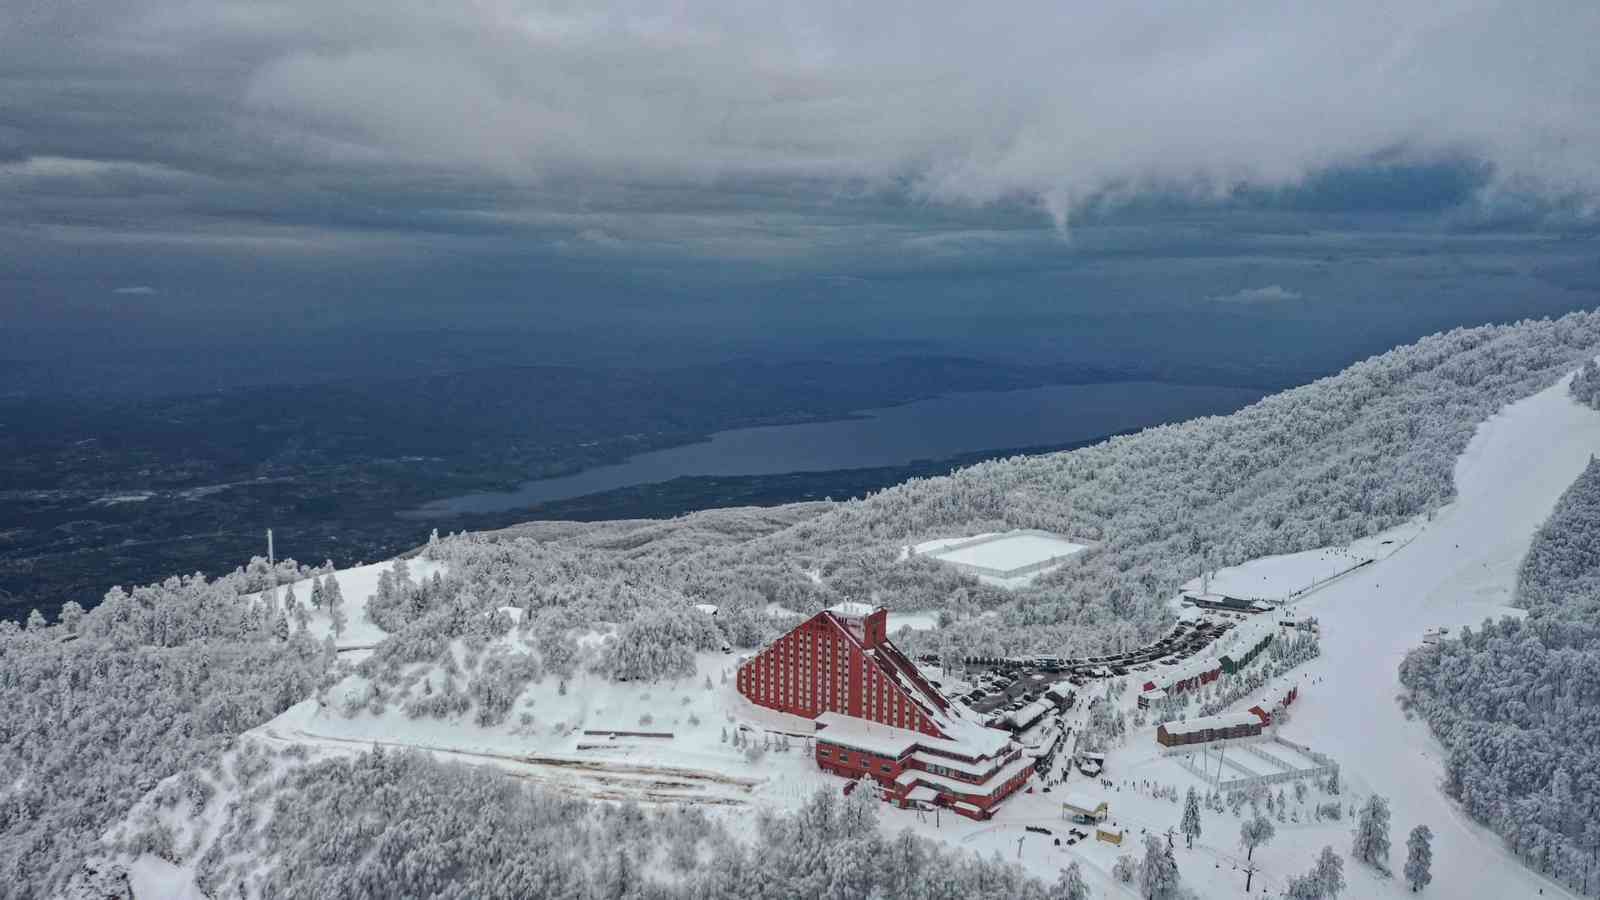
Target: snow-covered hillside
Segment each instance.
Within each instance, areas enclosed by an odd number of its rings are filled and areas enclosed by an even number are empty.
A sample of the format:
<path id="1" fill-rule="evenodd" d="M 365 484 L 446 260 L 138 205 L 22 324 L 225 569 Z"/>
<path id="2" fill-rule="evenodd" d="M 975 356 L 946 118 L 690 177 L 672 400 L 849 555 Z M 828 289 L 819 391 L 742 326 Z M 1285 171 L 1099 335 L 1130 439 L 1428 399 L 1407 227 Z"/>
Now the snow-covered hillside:
<path id="1" fill-rule="evenodd" d="M 736 847 L 794 850 L 791 891 L 814 895 L 803 873 L 826 868 L 793 817 L 822 816 L 812 791 L 837 792 L 803 750 L 808 724 L 748 706 L 725 682 L 742 651 L 771 638 L 792 618 L 847 599 L 890 605 L 896 640 L 913 652 L 990 656 L 1139 646 L 1170 630 L 1178 588 L 1211 567 L 1210 590 L 1281 600 L 1320 623 L 1320 656 L 1289 649 L 1290 631 L 1247 669 L 1171 707 L 1135 709 L 1143 672 L 1087 686 L 1071 720 L 1070 744 L 1107 749 L 1106 783 L 1056 768 L 987 823 L 880 808 L 882 826 L 926 836 L 913 855 L 944 868 L 970 851 L 1001 857 L 1049 883 L 1075 861 L 1098 897 L 1129 895 L 1114 871 L 1152 835 L 1177 825 L 1186 789 L 1211 785 L 1154 744 L 1156 717 L 1233 712 L 1290 683 L 1303 690 L 1275 736 L 1295 743 L 1217 763 L 1237 775 L 1338 766 L 1343 786 L 1281 783 L 1285 796 L 1209 797 L 1200 839 L 1173 852 L 1182 881 L 1206 898 L 1241 890 L 1239 829 L 1255 808 L 1277 817 L 1278 836 L 1253 850 L 1252 892 L 1280 892 L 1311 868 L 1323 847 L 1350 856 L 1350 806 L 1380 795 L 1391 801 L 1397 870 L 1411 825 L 1432 828 L 1436 897 L 1560 896 L 1443 796 L 1438 745 L 1396 702 L 1399 660 L 1431 630 L 1476 623 L 1507 608 L 1528 541 L 1600 442 L 1600 415 L 1551 385 L 1600 344 L 1600 315 L 1440 335 L 1230 416 L 1159 429 L 1071 453 L 998 462 L 900 487 L 861 502 L 707 512 L 665 522 L 539 523 L 498 533 L 446 536 L 416 558 L 337 572 L 346 623 L 332 641 L 333 615 L 307 607 L 312 583 L 290 563 L 302 627 L 283 624 L 281 595 L 266 599 L 267 568 L 114 592 L 101 608 L 0 638 L 0 767 L 20 773 L 0 790 L 0 863 L 21 874 L 0 898 L 50 896 L 97 846 L 105 864 L 132 863 L 144 896 L 181 896 L 199 886 L 260 896 L 300 864 L 339 881 L 323 849 L 260 830 L 278 811 L 306 811 L 351 772 L 393 789 L 446 780 L 471 796 L 528 796 L 535 807 L 625 801 L 607 827 L 698 809 L 714 846 L 687 841 L 675 864 L 639 847 L 557 875 L 584 883 L 644 872 L 671 896 L 747 883 L 722 869 L 699 871 L 692 860 L 761 869 Z M 1004 591 L 903 548 L 933 539 L 1025 528 L 1081 537 L 1085 546 L 1031 584 Z M 362 798 L 361 840 L 389 834 L 399 847 L 431 829 L 467 826 L 432 792 L 414 817 Z M 1126 842 L 1063 841 L 1063 792 L 1103 795 Z M 1405 885 L 1347 860 L 1348 897 L 1400 896 Z M 1043 890 L 1002 866 L 976 875 L 1023 897 Z M 371 750 L 417 752 L 390 766 Z M 435 760 L 468 764 L 443 776 Z"/>

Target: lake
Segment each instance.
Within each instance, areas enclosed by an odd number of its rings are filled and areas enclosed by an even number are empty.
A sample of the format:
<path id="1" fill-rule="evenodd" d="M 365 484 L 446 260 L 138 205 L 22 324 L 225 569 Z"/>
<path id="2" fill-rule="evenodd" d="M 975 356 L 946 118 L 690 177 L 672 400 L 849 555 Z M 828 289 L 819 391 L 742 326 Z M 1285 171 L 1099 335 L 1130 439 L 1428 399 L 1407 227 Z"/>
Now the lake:
<path id="1" fill-rule="evenodd" d="M 1264 392 L 1245 388 L 1153 382 L 1123 382 L 1102 384 L 1060 385 L 1013 391 L 958 393 L 888 408 L 866 410 L 849 419 L 720 431 L 705 441 L 641 454 L 618 464 L 598 467 L 569 476 L 527 481 L 513 491 L 476 493 L 433 501 L 409 515 L 426 517 L 503 511 L 630 486 L 665 481 L 682 476 L 740 476 L 887 466 L 995 449 L 1066 444 L 1123 431 L 1207 415 L 1230 413 L 1260 398 Z"/>

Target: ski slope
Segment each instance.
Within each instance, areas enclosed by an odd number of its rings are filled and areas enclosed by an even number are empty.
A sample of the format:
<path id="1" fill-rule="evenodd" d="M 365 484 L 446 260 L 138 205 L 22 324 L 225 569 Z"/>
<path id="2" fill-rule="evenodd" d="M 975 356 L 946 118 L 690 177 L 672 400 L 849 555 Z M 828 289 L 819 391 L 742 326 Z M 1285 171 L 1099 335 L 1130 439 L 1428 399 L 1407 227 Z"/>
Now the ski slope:
<path id="1" fill-rule="evenodd" d="M 1330 547 L 1255 559 L 1241 565 L 1220 569 L 1210 574 L 1209 578 L 1197 577 L 1184 584 L 1182 590 L 1277 602 L 1290 601 L 1315 592 L 1333 581 L 1363 566 L 1388 557 L 1400 550 L 1425 527 L 1424 519 L 1418 518 L 1382 533 L 1357 540 L 1343 547 Z"/>
<path id="2" fill-rule="evenodd" d="M 1307 693 L 1283 735 L 1335 755 L 1349 784 L 1390 797 L 1393 807 L 1394 869 L 1404 864 L 1404 836 L 1415 824 L 1428 824 L 1435 834 L 1432 894 L 1439 897 L 1487 898 L 1574 896 L 1522 866 L 1503 846 L 1499 837 L 1466 819 L 1439 789 L 1443 771 L 1440 748 L 1420 721 L 1408 721 L 1394 698 L 1401 692 L 1397 669 L 1403 657 L 1431 627 L 1473 625 L 1503 612 L 1514 596 L 1517 570 L 1536 529 L 1547 519 L 1563 491 L 1578 477 L 1592 453 L 1600 452 L 1600 414 L 1570 400 L 1566 381 L 1509 406 L 1480 427 L 1455 466 L 1456 497 L 1406 548 L 1331 585 L 1295 607 L 1318 617 L 1323 627 L 1323 656 L 1308 665 L 1308 677 L 1321 677 L 1324 685 Z"/>

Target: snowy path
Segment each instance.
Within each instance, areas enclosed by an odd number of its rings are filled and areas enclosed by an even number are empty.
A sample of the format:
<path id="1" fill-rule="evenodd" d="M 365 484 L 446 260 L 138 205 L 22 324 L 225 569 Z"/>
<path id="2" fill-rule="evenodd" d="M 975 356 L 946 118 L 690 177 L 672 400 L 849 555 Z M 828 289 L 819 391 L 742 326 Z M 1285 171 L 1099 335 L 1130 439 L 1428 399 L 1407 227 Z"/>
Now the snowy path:
<path id="1" fill-rule="evenodd" d="M 377 745 L 396 748 L 424 750 L 442 759 L 494 765 L 513 775 L 562 792 L 591 799 L 631 800 L 699 805 L 746 805 L 751 792 L 762 783 L 761 779 L 737 777 L 720 772 L 665 765 L 642 765 L 599 757 L 590 759 L 538 754 L 510 754 L 432 744 L 420 741 L 358 739 L 317 733 L 306 728 L 288 713 L 246 734 L 273 744 L 314 746 L 352 754 L 366 751 Z M 306 701 L 289 713 L 308 711 L 313 701 Z"/>
<path id="2" fill-rule="evenodd" d="M 1513 596 L 1517 569 L 1534 533 L 1600 445 L 1600 415 L 1569 400 L 1565 381 L 1503 410 L 1480 427 L 1456 465 L 1457 500 L 1442 511 L 1410 545 L 1393 557 L 1362 569 L 1296 606 L 1322 620 L 1324 655 L 1306 666 L 1307 678 L 1323 678 L 1307 692 L 1283 735 L 1335 755 L 1352 787 L 1389 796 L 1393 805 L 1391 868 L 1398 871 L 1404 862 L 1406 833 L 1416 824 L 1428 824 L 1435 832 L 1433 896 L 1457 898 L 1505 898 L 1575 896 L 1525 868 L 1507 852 L 1497 836 L 1466 819 L 1438 788 L 1443 770 L 1439 747 L 1420 721 L 1407 721 L 1395 700 L 1400 691 L 1397 668 L 1406 652 L 1418 644 L 1425 629 L 1445 625 L 1454 629 L 1500 613 Z"/>

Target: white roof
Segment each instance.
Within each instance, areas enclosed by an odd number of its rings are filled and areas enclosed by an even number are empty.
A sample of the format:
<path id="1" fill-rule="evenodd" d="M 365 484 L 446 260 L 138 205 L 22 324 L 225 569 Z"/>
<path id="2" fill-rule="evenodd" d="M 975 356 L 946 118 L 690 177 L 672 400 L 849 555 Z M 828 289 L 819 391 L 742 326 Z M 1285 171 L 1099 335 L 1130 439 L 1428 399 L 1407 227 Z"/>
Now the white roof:
<path id="1" fill-rule="evenodd" d="M 936 800 L 938 796 L 938 792 L 931 788 L 924 785 L 920 785 L 907 793 L 905 799 L 914 802 L 932 802 Z"/>
<path id="2" fill-rule="evenodd" d="M 870 604 L 850 601 L 846 601 L 827 608 L 828 611 L 850 617 L 863 617 L 873 612 L 877 607 Z"/>
<path id="3" fill-rule="evenodd" d="M 938 742 L 938 746 L 931 744 L 923 744 L 931 749 L 939 749 L 970 756 L 990 757 L 1004 750 L 1011 742 L 1011 736 L 1007 733 L 955 715 L 941 715 L 934 718 L 943 727 L 951 740 Z"/>
<path id="4" fill-rule="evenodd" d="M 937 740 L 917 732 L 885 725 L 829 711 L 818 716 L 816 722 L 818 729 L 816 736 L 818 740 L 863 751 L 890 758 L 899 758 L 925 740 Z"/>
<path id="5" fill-rule="evenodd" d="M 1054 726 L 1046 729 L 1042 740 L 1025 748 L 1025 753 L 1033 757 L 1041 757 L 1047 754 L 1055 747 L 1061 736 L 1060 730 Z"/>
<path id="6" fill-rule="evenodd" d="M 1000 768 L 982 783 L 974 783 L 935 774 L 926 771 L 914 769 L 905 769 L 896 779 L 897 784 L 906 785 L 916 783 L 931 785 L 953 792 L 974 795 L 987 795 L 1000 785 L 1033 766 L 1033 759 L 1023 756 Z"/>
<path id="7" fill-rule="evenodd" d="M 1054 708 L 1054 704 L 1045 700 L 1037 700 L 1012 713 L 1008 714 L 1007 718 L 1017 727 L 1026 727 L 1049 711 Z"/>
<path id="8" fill-rule="evenodd" d="M 1197 718 L 1181 722 L 1168 722 L 1163 725 L 1169 734 L 1185 734 L 1214 729 L 1224 729 L 1247 724 L 1260 724 L 1261 720 L 1256 716 L 1246 711 L 1236 713 L 1225 713 Z"/>
<path id="9" fill-rule="evenodd" d="M 1062 799 L 1063 805 L 1086 812 L 1094 812 L 1107 803 L 1106 799 L 1080 791 L 1073 791 L 1066 794 Z"/>
<path id="10" fill-rule="evenodd" d="M 1197 656 L 1183 661 L 1172 667 L 1153 673 L 1149 681 L 1158 689 L 1163 689 L 1220 668 L 1220 663 L 1213 657 L 1201 657 Z"/>
<path id="11" fill-rule="evenodd" d="M 1255 705 L 1265 711 L 1270 712 L 1285 705 L 1289 692 L 1294 686 L 1290 684 L 1274 688 L 1258 698 Z"/>
<path id="12" fill-rule="evenodd" d="M 922 748 L 938 754 L 951 754 L 972 758 L 990 758 L 1004 749 L 1011 743 L 1009 734 L 958 720 L 945 721 L 941 724 L 959 723 L 961 727 L 951 733 L 951 739 L 941 738 L 906 729 L 897 728 L 829 711 L 816 717 L 818 740 L 897 759 L 913 748 Z M 941 763 L 956 766 L 955 760 Z"/>
<path id="13" fill-rule="evenodd" d="M 695 604 L 694 608 L 708 615 L 716 615 L 719 609 L 718 606 L 711 604 Z"/>

